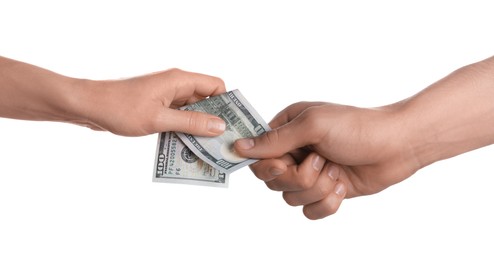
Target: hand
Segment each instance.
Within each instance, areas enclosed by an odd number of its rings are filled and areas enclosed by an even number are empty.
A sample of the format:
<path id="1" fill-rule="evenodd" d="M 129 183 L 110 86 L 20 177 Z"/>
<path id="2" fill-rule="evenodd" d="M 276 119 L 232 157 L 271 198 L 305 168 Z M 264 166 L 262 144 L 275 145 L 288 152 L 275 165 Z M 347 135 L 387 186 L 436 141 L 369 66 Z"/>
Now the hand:
<path id="1" fill-rule="evenodd" d="M 172 131 L 184 132 L 204 136 L 212 136 L 221 134 L 225 128 L 225 122 L 217 117 L 209 114 L 190 111 L 180 111 L 176 109 L 184 105 L 196 102 L 210 96 L 217 95 L 226 91 L 223 81 L 218 78 L 201 74 L 188 72 L 176 69 L 165 71 L 123 80 L 107 81 L 82 81 L 81 87 L 82 91 L 79 111 L 82 111 L 84 121 L 77 120 L 72 122 L 98 130 L 106 130 L 119 135 L 130 136 L 140 136 L 159 132 Z"/>
<path id="2" fill-rule="evenodd" d="M 302 102 L 291 105 L 277 115 L 270 124 L 273 130 L 256 138 L 238 140 L 235 144 L 235 149 L 240 156 L 264 159 L 250 166 L 256 176 L 265 182 L 270 189 L 283 192 L 283 197 L 288 204 L 293 206 L 304 205 L 303 213 L 311 220 L 325 217 L 336 212 L 344 198 L 366 195 L 376 193 L 411 176 L 419 167 L 414 162 L 414 157 L 401 143 L 406 141 L 400 128 L 399 120 L 395 120 L 399 105 L 378 109 L 364 109 L 327 103 L 318 103 Z"/>
<path id="3" fill-rule="evenodd" d="M 225 92 L 225 87 L 222 80 L 215 77 L 173 69 L 133 78 L 123 80 L 103 81 L 85 80 L 68 77 L 33 65 L 2 57 L 0 57 L 0 117 L 29 120 L 69 122 L 89 127 L 96 130 L 106 130 L 116 134 L 128 136 L 140 136 L 159 132 L 172 131 L 186 132 L 191 134 L 205 136 L 212 136 L 221 134 L 225 128 L 225 122 L 216 116 L 197 112 L 175 110 L 181 106 L 201 100 L 207 97 Z"/>
<path id="4" fill-rule="evenodd" d="M 282 191 L 285 200 L 291 205 L 304 205 L 304 214 L 311 219 L 321 218 L 336 212 L 343 199 L 358 196 L 376 193 L 411 176 L 414 172 L 434 162 L 452 157 L 494 143 L 494 105 L 492 101 L 494 96 L 494 56 L 460 68 L 413 96 L 395 104 L 375 109 L 366 109 L 323 103 L 298 103 L 290 106 L 275 117 L 271 124 L 273 130 L 257 138 L 240 140 L 235 143 L 235 148 L 239 156 L 264 159 L 251 166 L 256 176 L 265 181 L 270 189 Z"/>

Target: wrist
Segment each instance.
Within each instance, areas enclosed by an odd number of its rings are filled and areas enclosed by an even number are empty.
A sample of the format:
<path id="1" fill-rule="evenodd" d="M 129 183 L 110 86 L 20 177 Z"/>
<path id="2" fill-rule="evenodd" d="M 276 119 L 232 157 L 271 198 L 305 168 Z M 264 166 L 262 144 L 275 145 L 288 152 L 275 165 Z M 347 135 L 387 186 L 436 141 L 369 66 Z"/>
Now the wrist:
<path id="1" fill-rule="evenodd" d="M 92 80 L 82 79 L 71 79 L 70 86 L 67 90 L 64 96 L 66 106 L 66 110 L 67 114 L 65 121 L 69 123 L 72 123 L 89 127 L 94 128 L 94 119 L 97 109 L 98 103 L 99 105 L 97 90 L 101 84 L 101 82 Z"/>
<path id="2" fill-rule="evenodd" d="M 423 158 L 426 154 L 418 151 L 423 146 L 420 144 L 427 143 L 422 140 L 422 136 L 420 131 L 416 131 L 415 122 L 406 109 L 403 101 L 379 108 L 378 109 L 382 114 L 381 127 L 378 131 L 382 133 L 383 143 L 387 143 L 388 151 L 388 162 L 395 164 L 392 168 L 397 169 L 401 169 L 402 172 L 410 175 L 427 165 L 428 158 Z"/>

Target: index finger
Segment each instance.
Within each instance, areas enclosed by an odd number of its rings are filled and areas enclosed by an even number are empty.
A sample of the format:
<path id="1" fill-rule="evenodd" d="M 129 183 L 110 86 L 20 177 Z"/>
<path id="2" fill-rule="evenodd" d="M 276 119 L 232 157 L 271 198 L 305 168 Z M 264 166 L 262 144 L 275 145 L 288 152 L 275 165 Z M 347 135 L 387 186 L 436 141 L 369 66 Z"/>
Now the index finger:
<path id="1" fill-rule="evenodd" d="M 176 79 L 178 81 L 176 85 L 177 86 L 176 91 L 178 97 L 188 97 L 194 95 L 200 98 L 205 98 L 205 97 L 218 95 L 226 92 L 225 84 L 223 80 L 217 77 L 203 74 L 199 73 L 191 72 L 174 69 L 180 73 Z"/>
<path id="2" fill-rule="evenodd" d="M 325 104 L 324 102 L 308 102 L 305 101 L 301 102 L 295 103 L 287 107 L 281 111 L 273 118 L 269 124 L 271 128 L 276 128 L 286 124 L 291 121 L 295 118 L 306 109 L 313 106 L 319 106 Z"/>

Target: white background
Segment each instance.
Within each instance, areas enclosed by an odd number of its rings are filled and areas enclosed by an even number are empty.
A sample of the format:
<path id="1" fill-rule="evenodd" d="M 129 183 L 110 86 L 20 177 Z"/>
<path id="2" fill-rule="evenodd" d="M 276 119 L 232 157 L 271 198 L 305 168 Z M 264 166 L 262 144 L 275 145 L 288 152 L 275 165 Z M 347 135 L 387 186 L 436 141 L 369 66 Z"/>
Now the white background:
<path id="1" fill-rule="evenodd" d="M 405 181 L 375 195 L 346 200 L 337 214 L 318 221 L 304 219 L 300 208 L 287 206 L 279 193 L 271 191 L 246 168 L 233 173 L 228 189 L 157 183 L 151 182 L 157 135 L 134 138 L 121 137 L 68 124 L 0 119 L 0 259 L 214 259 L 433 259 L 493 259 L 492 243 L 494 231 L 492 207 L 494 192 L 492 188 L 494 147 L 487 147 L 429 166 Z M 112 79 L 133 76 L 174 67 L 221 77 L 229 90 L 238 88 L 267 121 L 287 105 L 301 100 L 334 102 L 364 107 L 380 106 L 409 97 L 459 67 L 491 56 L 494 52 L 494 16 L 489 1 L 353 1 L 135 1 L 42 1 L 0 1 L 0 55 L 34 64 L 68 76 L 95 79 Z"/>

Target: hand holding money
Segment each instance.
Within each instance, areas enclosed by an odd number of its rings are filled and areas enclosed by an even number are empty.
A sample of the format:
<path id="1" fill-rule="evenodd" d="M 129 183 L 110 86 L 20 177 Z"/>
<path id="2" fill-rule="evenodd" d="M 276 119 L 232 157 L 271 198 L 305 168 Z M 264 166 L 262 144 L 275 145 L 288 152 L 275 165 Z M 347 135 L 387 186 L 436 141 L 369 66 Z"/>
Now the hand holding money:
<path id="1" fill-rule="evenodd" d="M 257 136 L 271 129 L 237 89 L 229 92 L 203 100 L 179 109 L 186 111 L 198 111 L 218 116 L 226 122 L 226 129 L 222 135 L 215 137 L 204 137 L 181 133 L 160 133 L 158 143 L 153 181 L 196 184 L 212 186 L 227 186 L 229 174 L 256 161 L 254 160 L 240 157 L 233 151 L 233 144 L 237 139 Z"/>

